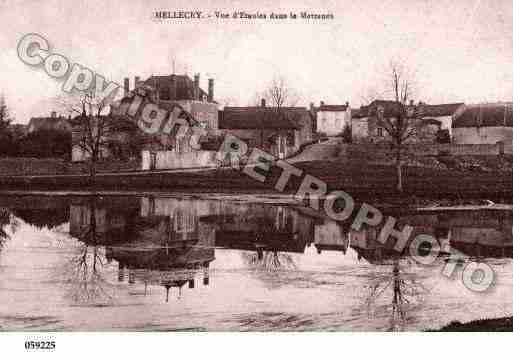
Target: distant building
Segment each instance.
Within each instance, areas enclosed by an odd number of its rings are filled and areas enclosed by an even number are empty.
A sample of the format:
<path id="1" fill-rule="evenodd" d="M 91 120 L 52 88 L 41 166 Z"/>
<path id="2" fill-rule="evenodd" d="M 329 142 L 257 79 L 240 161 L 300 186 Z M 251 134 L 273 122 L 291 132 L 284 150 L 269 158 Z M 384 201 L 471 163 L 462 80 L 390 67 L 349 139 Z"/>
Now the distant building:
<path id="1" fill-rule="evenodd" d="M 324 133 L 330 136 L 335 136 L 341 134 L 345 127 L 351 127 L 351 109 L 348 102 L 344 105 L 328 105 L 321 101 L 319 107 L 314 107 L 313 110 L 316 116 L 316 131 Z"/>
<path id="2" fill-rule="evenodd" d="M 419 142 L 430 143 L 434 143 L 437 139 L 438 132 L 443 129 L 449 129 L 454 115 L 461 111 L 463 104 L 453 104 L 431 105 L 420 103 L 414 105 L 412 101 L 408 106 L 412 111 L 416 111 L 417 115 L 413 118 L 408 120 L 409 127 L 415 135 L 409 138 L 406 142 L 413 143 Z M 372 142 L 386 142 L 392 140 L 387 131 L 385 119 L 389 118 L 394 119 L 398 110 L 398 105 L 396 101 L 382 100 L 375 100 L 368 105 L 352 111 L 353 135 L 354 138 L 365 138 Z"/>
<path id="3" fill-rule="evenodd" d="M 68 118 L 61 116 L 57 116 L 57 114 L 54 110 L 49 117 L 32 117 L 29 122 L 27 130 L 28 133 L 41 130 L 56 130 L 68 132 L 71 132 L 71 126 L 69 120 L 69 116 Z"/>
<path id="4" fill-rule="evenodd" d="M 432 105 L 420 103 L 418 106 L 419 108 L 419 113 L 423 119 L 427 120 L 429 119 L 441 122 L 441 130 L 448 130 L 452 138 L 452 124 L 454 117 L 464 110 L 464 103 L 458 103 L 442 104 Z"/>
<path id="5" fill-rule="evenodd" d="M 466 105 L 464 109 L 456 116 L 452 124 L 453 143 L 457 144 L 494 144 L 501 142 L 510 144 L 513 143 L 513 104 L 509 103 L 495 103 L 493 104 Z"/>
<path id="6" fill-rule="evenodd" d="M 301 145 L 312 140 L 313 115 L 304 107 L 266 107 L 263 99 L 261 107 L 225 107 L 223 111 L 220 111 L 219 130 L 224 133 L 228 133 L 237 137 L 247 143 L 249 147 L 257 147 L 269 152 L 279 158 L 285 158 L 293 154 L 298 151 Z"/>

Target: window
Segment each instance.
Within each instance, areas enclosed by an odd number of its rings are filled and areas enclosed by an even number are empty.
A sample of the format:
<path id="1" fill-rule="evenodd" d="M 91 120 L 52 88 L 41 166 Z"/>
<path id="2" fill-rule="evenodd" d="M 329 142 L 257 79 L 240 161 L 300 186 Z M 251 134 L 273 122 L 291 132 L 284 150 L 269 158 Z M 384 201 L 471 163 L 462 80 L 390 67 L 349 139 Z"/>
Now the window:
<path id="1" fill-rule="evenodd" d="M 160 93 L 159 95 L 161 100 L 170 100 L 170 91 L 168 87 L 163 87 L 165 88 L 160 89 Z"/>
<path id="2" fill-rule="evenodd" d="M 377 136 L 379 137 L 383 137 L 383 128 L 379 127 L 377 129 Z"/>

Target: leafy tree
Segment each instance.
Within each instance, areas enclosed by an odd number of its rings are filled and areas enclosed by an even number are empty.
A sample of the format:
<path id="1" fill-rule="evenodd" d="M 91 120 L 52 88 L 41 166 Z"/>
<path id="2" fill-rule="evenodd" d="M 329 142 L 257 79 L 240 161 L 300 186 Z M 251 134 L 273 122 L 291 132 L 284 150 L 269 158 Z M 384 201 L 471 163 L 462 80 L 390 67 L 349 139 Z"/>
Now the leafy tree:
<path id="1" fill-rule="evenodd" d="M 0 135 L 4 134 L 8 132 L 9 125 L 11 124 L 12 120 L 5 99 L 4 95 L 0 95 Z"/>
<path id="2" fill-rule="evenodd" d="M 11 154 L 12 148 L 12 137 L 10 133 L 9 127 L 12 121 L 7 104 L 3 95 L 0 95 L 0 156 L 7 156 Z"/>

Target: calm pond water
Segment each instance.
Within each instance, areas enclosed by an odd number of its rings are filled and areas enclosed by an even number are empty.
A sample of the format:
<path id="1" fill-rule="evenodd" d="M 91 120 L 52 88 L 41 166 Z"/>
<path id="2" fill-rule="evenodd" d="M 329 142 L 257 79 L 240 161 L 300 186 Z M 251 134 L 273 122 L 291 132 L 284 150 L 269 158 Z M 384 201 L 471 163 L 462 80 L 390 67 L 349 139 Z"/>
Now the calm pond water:
<path id="1" fill-rule="evenodd" d="M 357 232 L 311 213 L 300 207 L 225 200 L 211 200 L 188 197 L 128 196 L 123 197 L 3 196 L 0 201 L 0 329 L 5 330 L 270 330 L 332 330 L 353 331 L 420 330 L 440 327 L 454 320 L 465 321 L 513 314 L 513 241 L 512 237 L 513 213 L 504 211 L 433 213 L 413 213 L 401 219 L 414 227 L 415 231 L 434 235 L 442 243 L 448 243 L 465 254 L 452 279 L 440 274 L 449 259 L 442 255 L 429 267 L 419 265 L 406 254 L 393 251 L 391 245 L 381 245 L 377 240 L 377 229 L 368 229 Z M 461 268 L 469 259 L 489 263 L 496 272 L 497 280 L 493 289 L 484 293 L 472 293 L 461 283 Z"/>

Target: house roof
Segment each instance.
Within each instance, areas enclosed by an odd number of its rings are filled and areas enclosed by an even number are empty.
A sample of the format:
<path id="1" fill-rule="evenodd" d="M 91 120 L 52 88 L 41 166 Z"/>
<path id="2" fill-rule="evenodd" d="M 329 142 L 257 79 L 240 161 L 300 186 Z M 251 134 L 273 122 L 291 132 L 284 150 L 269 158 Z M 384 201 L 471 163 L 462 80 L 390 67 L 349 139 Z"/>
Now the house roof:
<path id="1" fill-rule="evenodd" d="M 315 108 L 315 111 L 332 112 L 344 112 L 347 110 L 348 106 L 349 105 L 320 105 L 320 106 Z"/>
<path id="2" fill-rule="evenodd" d="M 32 117 L 29 122 L 28 127 L 30 129 L 33 131 L 40 130 L 52 130 L 58 128 L 67 127 L 69 126 L 69 122 L 67 118 L 60 116 L 58 117 Z"/>
<path id="3" fill-rule="evenodd" d="M 393 112 L 397 110 L 398 105 L 396 101 L 384 100 L 374 100 L 369 105 L 360 107 L 359 109 L 352 109 L 352 118 L 360 118 L 372 116 L 378 107 L 383 107 L 385 112 L 384 116 L 387 117 L 393 115 Z M 416 105 L 419 111 L 419 115 L 423 117 L 433 117 L 450 116 L 454 115 L 459 108 L 465 104 L 461 103 L 452 103 L 448 104 L 440 104 L 434 105 L 424 104 Z"/>
<path id="4" fill-rule="evenodd" d="M 397 107 L 397 103 L 395 101 L 381 100 L 374 100 L 368 105 L 362 106 L 358 109 L 353 109 L 351 114 L 353 118 L 359 118 L 368 117 L 374 114 L 376 109 L 381 106 L 385 111 L 385 117 L 389 113 L 391 109 Z"/>
<path id="5" fill-rule="evenodd" d="M 441 104 L 433 105 L 423 104 L 419 105 L 420 110 L 420 114 L 423 116 L 437 117 L 448 116 L 452 116 L 464 103 L 451 103 L 449 104 Z"/>
<path id="6" fill-rule="evenodd" d="M 219 129 L 297 129 L 302 128 L 296 116 L 302 112 L 300 108 L 282 108 L 278 111 L 272 108 L 254 107 L 225 107 L 224 111 L 220 111 L 219 124 Z M 306 112 L 306 108 L 301 109 L 304 111 Z"/>
<path id="7" fill-rule="evenodd" d="M 153 75 L 144 81 L 143 82 L 144 85 L 149 86 L 155 89 L 161 89 L 166 87 L 171 89 L 172 86 L 176 86 L 176 92 L 175 97 L 170 100 L 194 100 L 194 82 L 189 76 L 185 75 L 180 75 L 172 74 L 170 75 Z M 199 88 L 199 95 L 200 99 L 208 95 L 205 91 Z"/>
<path id="8" fill-rule="evenodd" d="M 452 124 L 452 128 L 471 127 L 513 127 L 513 104 L 499 103 L 494 104 L 469 105 L 457 116 L 455 118 Z"/>

